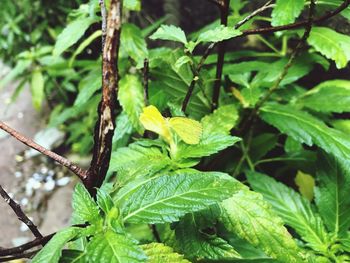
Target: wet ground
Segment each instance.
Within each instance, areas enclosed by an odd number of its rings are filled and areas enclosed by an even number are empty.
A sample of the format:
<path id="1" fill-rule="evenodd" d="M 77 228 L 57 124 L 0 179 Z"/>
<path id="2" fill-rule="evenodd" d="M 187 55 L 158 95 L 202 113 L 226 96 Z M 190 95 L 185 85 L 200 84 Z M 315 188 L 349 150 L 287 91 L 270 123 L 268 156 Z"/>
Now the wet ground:
<path id="1" fill-rule="evenodd" d="M 33 156 L 33 152 L 28 152 L 28 147 L 18 142 L 14 139 L 0 131 L 0 184 L 12 195 L 14 199 L 20 203 L 22 207 L 38 226 L 42 234 L 48 234 L 58 230 L 69 224 L 69 220 L 71 212 L 71 200 L 72 190 L 76 181 L 67 170 L 63 169 L 50 160 L 40 155 Z M 45 116 L 41 113 L 35 111 L 32 106 L 29 87 L 25 87 L 15 102 L 9 105 L 8 103 L 17 85 L 13 84 L 6 87 L 0 91 L 0 120 L 24 134 L 28 137 L 34 138 L 37 133 L 45 127 Z M 24 225 L 17 220 L 16 216 L 6 203 L 0 198 L 0 247 L 9 247 L 23 243 L 33 239 L 32 235 Z M 0 76 L 5 73 L 4 67 L 0 65 Z M 55 135 L 63 136 L 56 132 Z M 48 138 L 53 137 L 50 134 Z"/>

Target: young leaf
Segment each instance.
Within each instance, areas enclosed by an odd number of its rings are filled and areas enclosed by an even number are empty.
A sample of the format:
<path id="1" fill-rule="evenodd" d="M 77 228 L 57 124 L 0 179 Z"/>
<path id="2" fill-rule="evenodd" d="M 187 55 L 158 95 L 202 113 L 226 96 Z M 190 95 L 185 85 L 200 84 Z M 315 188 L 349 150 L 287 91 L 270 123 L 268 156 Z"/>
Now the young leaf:
<path id="1" fill-rule="evenodd" d="M 162 25 L 157 29 L 158 30 L 149 37 L 154 40 L 157 39 L 168 40 L 180 42 L 184 44 L 187 44 L 187 41 L 186 36 L 184 32 L 181 28 L 171 25 Z"/>
<path id="2" fill-rule="evenodd" d="M 276 5 L 272 13 L 272 25 L 275 26 L 285 25 L 286 24 L 293 23 L 295 20 L 301 13 L 304 7 L 305 1 L 306 0 L 277 0 Z"/>
<path id="3" fill-rule="evenodd" d="M 324 252 L 327 251 L 328 241 L 325 228 L 320 217 L 314 214 L 310 202 L 304 198 L 299 194 L 290 188 L 276 181 L 272 178 L 266 175 L 253 172 L 247 174 L 248 180 L 252 188 L 263 195 L 264 199 L 272 205 L 273 209 L 283 220 L 286 224 L 294 228 L 301 237 L 307 242 L 309 246 L 318 251 Z"/>
<path id="4" fill-rule="evenodd" d="M 146 262 L 149 263 L 168 263 L 166 262 L 172 263 L 170 262 L 179 263 L 189 263 L 191 262 L 185 259 L 184 260 L 184 256 L 174 252 L 172 248 L 160 243 L 152 243 L 148 244 L 142 245 L 140 247 L 142 248 L 148 258 Z"/>
<path id="5" fill-rule="evenodd" d="M 242 188 L 242 184 L 237 181 L 226 174 L 214 172 L 201 172 L 194 170 L 180 170 L 171 176 L 167 174 L 147 180 L 133 188 L 127 193 L 123 197 L 119 202 L 122 212 L 124 221 L 130 223 L 162 223 L 175 221 L 187 213 L 201 210 L 226 198 L 236 191 Z"/>
<path id="6" fill-rule="evenodd" d="M 281 132 L 285 133 L 301 143 L 304 143 L 310 146 L 314 144 L 325 150 L 325 151 L 341 158 L 347 158 L 350 154 L 350 140 L 347 135 L 339 131 L 326 126 L 323 122 L 317 119 L 311 115 L 288 106 L 276 104 L 270 104 L 261 108 L 261 116 L 263 120 L 279 129 Z"/>
<path id="7" fill-rule="evenodd" d="M 104 190 L 100 188 L 101 189 L 97 189 L 97 203 L 100 208 L 106 213 L 104 214 L 108 214 L 108 213 L 114 206 L 113 200 L 112 199 L 110 195 Z"/>
<path id="8" fill-rule="evenodd" d="M 40 251 L 32 260 L 31 262 L 34 263 L 45 263 L 49 262 L 52 263 L 56 263 L 58 262 L 61 255 L 61 251 L 62 249 L 66 244 L 66 243 L 78 235 L 80 230 L 79 228 L 71 227 L 65 229 L 60 231 L 56 234 L 54 236 Z"/>
<path id="9" fill-rule="evenodd" d="M 198 144 L 200 140 L 202 132 L 202 125 L 198 122 L 194 120 L 182 117 L 172 117 L 174 118 L 170 118 L 168 122 L 170 127 L 171 127 L 175 132 L 185 143 L 190 144 Z"/>
<path id="10" fill-rule="evenodd" d="M 296 176 L 295 179 L 295 183 L 298 187 L 299 191 L 303 197 L 304 197 L 310 201 L 312 201 L 314 194 L 315 180 L 311 175 L 298 171 Z"/>
<path id="11" fill-rule="evenodd" d="M 53 56 L 58 56 L 78 41 L 84 34 L 91 24 L 95 22 L 95 21 L 96 20 L 89 17 L 87 18 L 80 18 L 72 22 L 66 26 L 62 32 L 58 35 L 53 52 Z"/>
<path id="12" fill-rule="evenodd" d="M 197 223 L 193 214 L 192 213 L 185 216 L 176 226 L 175 231 L 177 240 L 177 244 L 181 250 L 188 258 L 197 260 L 201 259 L 205 259 L 220 260 L 226 259 L 241 258 L 237 251 L 229 244 L 223 239 L 215 235 L 210 235 L 203 232 L 199 227 Z"/>
<path id="13" fill-rule="evenodd" d="M 141 1 L 139 0 L 124 0 L 123 3 L 123 7 L 130 10 L 135 11 L 140 11 L 141 9 Z"/>
<path id="14" fill-rule="evenodd" d="M 350 172 L 349 168 L 350 166 L 348 161 L 343 160 L 324 154 L 320 154 L 317 165 L 317 181 L 318 185 L 315 192 L 315 200 L 321 215 L 329 231 L 335 232 L 340 235 L 344 235 L 348 231 L 350 224 L 350 200 L 348 196 L 350 192 Z"/>
<path id="15" fill-rule="evenodd" d="M 39 110 L 41 107 L 42 102 L 44 98 L 44 78 L 42 72 L 39 70 L 34 70 L 32 74 L 31 84 L 31 88 L 32 98 L 33 104 L 35 109 Z"/>
<path id="16" fill-rule="evenodd" d="M 82 223 L 91 222 L 89 223 L 95 222 L 100 219 L 99 211 L 97 206 L 96 204 L 84 186 L 80 183 L 79 182 L 76 186 L 74 191 L 72 204 L 74 212 L 73 213 L 73 219 L 74 223 Z"/>
<path id="17" fill-rule="evenodd" d="M 350 81 L 346 80 L 329 80 L 318 85 L 304 94 L 303 96 L 299 98 L 298 103 L 306 107 L 316 111 L 323 112 L 335 112 L 339 113 L 346 112 L 350 112 Z"/>
<path id="18" fill-rule="evenodd" d="M 260 194 L 245 189 L 235 194 L 230 198 L 222 202 L 223 214 L 220 220 L 229 231 L 233 232 L 243 239 L 245 239 L 255 246 L 260 248 L 268 255 L 282 262 L 305 262 L 301 253 L 293 239 L 284 226 L 280 218 L 275 215 L 267 203 L 265 202 Z"/>
<path id="19" fill-rule="evenodd" d="M 118 234 L 108 229 L 107 231 L 99 234 L 93 237 L 87 248 L 87 255 L 89 262 L 94 263 L 122 263 L 126 262 L 135 263 L 144 262 L 146 261 L 146 257 L 142 250 L 136 243 L 136 242 L 121 234 Z"/>
<path id="20" fill-rule="evenodd" d="M 129 119 L 132 123 L 135 129 L 140 133 L 144 132 L 142 126 L 140 123 L 139 118 L 141 113 L 144 106 L 143 88 L 141 83 L 137 76 L 131 75 L 125 75 L 120 81 L 118 94 L 118 98 L 120 103 L 123 108 Z"/>
<path id="21" fill-rule="evenodd" d="M 196 43 L 209 42 L 214 42 L 214 43 L 229 39 L 238 36 L 242 34 L 242 32 L 231 27 L 226 27 L 222 25 L 219 26 L 213 29 L 211 29 L 201 33 L 198 38 L 196 42 Z"/>
<path id="22" fill-rule="evenodd" d="M 347 63 L 350 59 L 350 37 L 346 35 L 338 33 L 330 28 L 322 27 L 313 27 L 311 31 L 310 35 L 307 41 L 312 46 L 319 52 L 326 57 L 335 61 L 337 68 L 340 69 L 346 67 Z"/>

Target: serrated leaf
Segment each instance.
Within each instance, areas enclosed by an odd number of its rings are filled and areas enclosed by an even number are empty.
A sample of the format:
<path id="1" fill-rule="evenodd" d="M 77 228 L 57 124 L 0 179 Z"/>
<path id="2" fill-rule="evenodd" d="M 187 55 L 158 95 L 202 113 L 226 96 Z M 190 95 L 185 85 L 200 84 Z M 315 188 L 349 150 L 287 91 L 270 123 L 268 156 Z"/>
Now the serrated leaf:
<path id="1" fill-rule="evenodd" d="M 310 202 L 292 189 L 276 181 L 272 178 L 264 174 L 253 172 L 247 174 L 248 180 L 252 188 L 263 195 L 264 199 L 271 204 L 274 211 L 282 218 L 285 223 L 295 229 L 300 236 L 307 242 L 309 246 L 318 251 L 324 252 L 327 251 L 328 243 L 327 235 L 322 221 L 320 217 L 314 213 Z"/>
<path id="2" fill-rule="evenodd" d="M 330 80 L 322 83 L 318 85 L 304 94 L 303 96 L 299 98 L 298 103 L 306 107 L 316 111 L 323 112 L 335 112 L 339 113 L 346 112 L 350 112 L 350 81 L 346 80 Z"/>
<path id="3" fill-rule="evenodd" d="M 80 229 L 79 228 L 69 227 L 69 228 L 62 230 L 55 234 L 53 238 L 45 245 L 43 249 L 41 249 L 37 255 L 33 258 L 31 262 L 34 263 L 48 263 L 46 262 L 54 263 L 58 262 L 62 252 L 61 251 L 68 241 L 69 241 L 79 234 Z"/>
<path id="4" fill-rule="evenodd" d="M 202 133 L 202 127 L 201 123 L 191 119 L 182 117 L 172 117 L 174 118 L 170 118 L 168 122 L 171 129 L 173 129 L 175 132 L 185 143 L 190 144 L 198 144 L 200 140 Z"/>
<path id="5" fill-rule="evenodd" d="M 157 31 L 150 36 L 150 39 L 156 40 L 154 39 L 168 40 L 180 42 L 184 44 L 187 44 L 187 41 L 186 36 L 183 30 L 180 28 L 173 25 L 161 25 L 157 30 Z"/>
<path id="6" fill-rule="evenodd" d="M 88 17 L 89 18 L 80 18 L 72 22 L 66 26 L 62 32 L 58 35 L 53 52 L 53 56 L 58 56 L 78 41 L 84 34 L 91 24 L 95 22 L 96 21 L 92 18 Z"/>
<path id="7" fill-rule="evenodd" d="M 41 105 L 45 95 L 44 90 L 44 78 L 42 72 L 39 70 L 34 70 L 32 73 L 31 85 L 30 89 L 32 94 L 32 100 L 34 108 L 38 110 L 41 108 Z"/>
<path id="8" fill-rule="evenodd" d="M 112 199 L 110 195 L 104 190 L 100 188 L 101 189 L 97 189 L 97 203 L 100 208 L 106 213 L 104 214 L 108 214 L 110 210 L 114 207 L 114 204 Z"/>
<path id="9" fill-rule="evenodd" d="M 141 9 L 141 1 L 139 0 L 124 0 L 123 3 L 123 7 L 133 11 L 140 11 Z"/>
<path id="10" fill-rule="evenodd" d="M 146 257 L 144 253 L 140 247 L 136 243 L 136 242 L 125 236 L 121 234 L 118 234 L 110 230 L 108 230 L 105 232 L 97 235 L 93 237 L 87 248 L 87 255 L 89 262 L 94 263 L 123 263 L 127 262 L 133 263 L 146 262 Z"/>
<path id="11" fill-rule="evenodd" d="M 283 262 L 305 262 L 297 246 L 292 237 L 284 226 L 282 220 L 274 214 L 269 205 L 265 202 L 260 194 L 245 189 L 235 194 L 230 198 L 222 202 L 223 214 L 220 220 L 228 230 L 233 232 L 243 239 L 245 239 L 255 246 L 260 248 L 268 255 Z"/>
<path id="12" fill-rule="evenodd" d="M 306 0 L 277 0 L 276 5 L 273 10 L 272 15 L 272 25 L 275 26 L 285 25 L 286 24 L 293 23 L 295 20 L 301 13 L 304 7 L 305 1 Z"/>
<path id="13" fill-rule="evenodd" d="M 325 150 L 325 151 L 341 158 L 348 158 L 350 155 L 350 141 L 349 136 L 337 130 L 330 128 L 321 121 L 309 114 L 296 109 L 290 106 L 275 104 L 270 104 L 261 108 L 261 112 L 260 114 L 263 120 L 279 129 L 281 132 L 285 133 L 301 143 L 304 143 L 310 146 L 314 144 Z"/>
<path id="14" fill-rule="evenodd" d="M 350 59 L 350 37 L 346 35 L 337 32 L 329 28 L 323 27 L 313 27 L 310 33 L 310 35 L 307 41 L 312 46 L 319 52 L 326 57 L 335 61 L 337 68 L 340 69 L 345 67 Z"/>
<path id="15" fill-rule="evenodd" d="M 100 216 L 98 208 L 96 204 L 85 187 L 80 183 L 78 183 L 75 188 L 73 195 L 73 199 L 72 203 L 73 209 L 73 219 L 74 223 L 79 224 L 85 223 L 88 222 L 92 223 L 95 222 L 100 219 Z"/>
<path id="16" fill-rule="evenodd" d="M 210 29 L 204 32 L 203 32 L 198 36 L 197 43 L 207 42 L 211 42 L 215 43 L 230 39 L 237 36 L 241 35 L 243 33 L 239 30 L 235 29 L 232 27 L 227 27 L 223 25 L 220 25 L 213 29 Z"/>
<path id="17" fill-rule="evenodd" d="M 172 248 L 160 243 L 151 243 L 149 244 L 141 245 L 140 247 L 142 248 L 148 258 L 146 262 L 149 263 L 172 263 L 170 262 L 179 263 L 190 263 L 190 261 L 186 260 L 183 255 L 174 252 Z"/>
<path id="18" fill-rule="evenodd" d="M 121 105 L 124 111 L 133 125 L 133 127 L 140 133 L 144 132 L 141 124 L 139 120 L 142 110 L 145 105 L 143 94 L 143 88 L 141 83 L 137 76 L 133 75 L 125 75 L 120 81 L 118 94 L 118 98 Z"/>
<path id="19" fill-rule="evenodd" d="M 226 174 L 215 172 L 201 172 L 194 170 L 179 170 L 174 174 L 170 175 L 166 174 L 145 181 L 141 184 L 139 184 L 128 193 L 123 196 L 122 200 L 119 201 L 124 221 L 130 223 L 162 223 L 175 221 L 187 213 L 201 210 L 226 198 L 236 191 L 242 188 L 242 184 L 237 181 Z"/>
<path id="20" fill-rule="evenodd" d="M 298 171 L 296 176 L 295 179 L 295 183 L 298 187 L 299 191 L 303 197 L 304 197 L 310 201 L 312 201 L 314 194 L 315 180 L 311 175 Z"/>
<path id="21" fill-rule="evenodd" d="M 141 29 L 136 26 L 136 25 L 128 23 L 124 23 L 122 27 L 121 36 L 121 52 L 125 52 L 137 63 L 137 67 L 139 67 L 139 68 L 143 66 L 144 59 L 148 57 L 148 53 L 147 46 L 145 39 L 143 38 Z"/>
<path id="22" fill-rule="evenodd" d="M 215 235 L 210 235 L 205 233 L 201 231 L 200 227 L 197 223 L 193 214 L 187 214 L 176 226 L 175 231 L 177 240 L 177 244 L 182 252 L 189 258 L 196 260 L 203 259 L 222 260 L 226 259 L 241 258 L 237 251 L 229 244 L 223 239 Z"/>
<path id="23" fill-rule="evenodd" d="M 320 154 L 316 167 L 317 167 L 317 187 L 315 191 L 315 200 L 321 215 L 329 231 L 335 232 L 340 235 L 344 235 L 348 231 L 350 224 L 350 200 L 348 196 L 350 192 L 350 173 L 349 169 L 350 165 L 348 161 L 343 160 L 324 154 Z"/>

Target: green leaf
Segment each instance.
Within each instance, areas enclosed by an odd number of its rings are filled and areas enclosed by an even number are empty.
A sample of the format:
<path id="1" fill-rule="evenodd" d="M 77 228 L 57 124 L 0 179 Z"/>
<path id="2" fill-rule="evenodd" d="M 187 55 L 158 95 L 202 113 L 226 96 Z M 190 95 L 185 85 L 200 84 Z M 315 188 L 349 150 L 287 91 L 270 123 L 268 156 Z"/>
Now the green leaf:
<path id="1" fill-rule="evenodd" d="M 157 30 L 157 31 L 150 36 L 150 39 L 156 40 L 157 39 L 175 41 L 180 42 L 184 44 L 187 44 L 187 41 L 186 36 L 184 32 L 181 28 L 171 25 L 161 25 Z"/>
<path id="2" fill-rule="evenodd" d="M 237 36 L 241 35 L 243 33 L 239 30 L 235 29 L 232 27 L 226 27 L 223 25 L 221 25 L 213 29 L 211 29 L 201 33 L 198 38 L 196 42 L 198 43 L 207 42 L 211 42 L 215 43 L 230 39 Z"/>
<path id="3" fill-rule="evenodd" d="M 189 56 L 185 55 L 186 56 L 183 56 L 177 59 L 175 63 L 175 67 L 178 69 L 183 65 L 189 63 L 193 62 L 192 61 L 192 60 Z"/>
<path id="4" fill-rule="evenodd" d="M 301 105 L 313 110 L 321 112 L 335 112 L 339 113 L 346 112 L 350 112 L 350 81 L 346 80 L 329 80 L 318 85 L 304 94 L 298 101 Z"/>
<path id="5" fill-rule="evenodd" d="M 135 11 L 140 11 L 141 9 L 141 1 L 139 0 L 124 0 L 123 3 L 123 7 L 130 10 Z"/>
<path id="6" fill-rule="evenodd" d="M 42 72 L 39 70 L 34 70 L 32 74 L 31 85 L 30 89 L 31 89 L 32 96 L 32 100 L 34 108 L 38 110 L 41 108 L 41 105 L 45 95 L 44 90 L 44 78 Z"/>
<path id="7" fill-rule="evenodd" d="M 320 217 L 314 213 L 310 202 L 292 189 L 276 181 L 272 178 L 264 174 L 253 172 L 247 174 L 248 180 L 252 188 L 263 195 L 264 199 L 272 205 L 274 211 L 282 218 L 285 223 L 295 229 L 300 236 L 307 242 L 309 246 L 318 251 L 324 252 L 327 251 L 328 241 L 325 228 Z"/>
<path id="8" fill-rule="evenodd" d="M 54 57 L 55 56 L 59 56 L 60 55 L 70 47 L 76 43 L 84 34 L 91 24 L 95 22 L 95 21 L 96 20 L 89 17 L 87 18 L 79 18 L 79 19 L 72 22 L 66 26 L 62 32 L 58 35 L 53 52 Z"/>
<path id="9" fill-rule="evenodd" d="M 299 191 L 303 197 L 305 197 L 307 200 L 312 201 L 314 194 L 315 180 L 311 175 L 301 172 L 303 171 L 298 171 L 296 176 L 294 180 L 296 185 L 298 186 Z"/>
<path id="10" fill-rule="evenodd" d="M 237 251 L 229 244 L 223 239 L 215 235 L 210 235 L 202 231 L 202 230 L 196 221 L 194 214 L 191 213 L 185 216 L 176 226 L 175 231 L 178 245 L 180 249 L 188 258 L 197 260 L 202 259 L 214 259 L 218 260 L 237 258 L 241 258 Z"/>
<path id="11" fill-rule="evenodd" d="M 331 156 L 324 154 L 320 154 L 316 167 L 317 167 L 317 183 L 318 185 L 315 192 L 315 200 L 321 215 L 329 231 L 335 232 L 340 235 L 344 235 L 348 231 L 350 224 L 350 200 L 348 196 L 350 192 L 350 171 L 349 169 L 350 165 L 348 161 L 337 159 Z"/>
<path id="12" fill-rule="evenodd" d="M 62 250 L 62 255 L 59 261 L 59 263 L 85 263 L 86 261 L 85 254 L 86 256 L 85 252 L 79 250 L 71 249 L 64 249 L 66 250 Z"/>
<path id="13" fill-rule="evenodd" d="M 151 175 L 159 171 L 164 168 L 171 163 L 170 158 L 157 147 L 144 147 L 138 143 L 133 143 L 126 147 L 120 148 L 112 153 L 109 170 L 111 172 L 117 172 L 118 176 L 118 182 L 123 184 L 127 181 L 134 180 L 140 177 Z"/>
<path id="14" fill-rule="evenodd" d="M 143 94 L 143 88 L 141 83 L 137 76 L 133 75 L 126 75 L 120 80 L 118 96 L 119 101 L 129 119 L 132 123 L 134 127 L 140 134 L 143 132 L 143 128 L 139 120 L 140 115 L 144 106 L 145 106 Z"/>
<path id="15" fill-rule="evenodd" d="M 58 262 L 61 255 L 61 251 L 68 241 L 69 241 L 78 235 L 80 230 L 79 228 L 78 228 L 71 227 L 66 229 L 62 230 L 55 234 L 53 238 L 45 245 L 43 249 L 41 249 L 39 253 L 33 258 L 31 262 L 34 263 L 48 263 L 46 262 L 54 263 Z"/>
<path id="16" fill-rule="evenodd" d="M 222 202 L 223 214 L 220 220 L 229 231 L 233 232 L 242 238 L 246 240 L 255 246 L 260 248 L 268 255 L 283 262 L 305 262 L 296 244 L 291 236 L 283 225 L 281 219 L 274 214 L 269 205 L 265 202 L 260 194 L 245 189 L 235 194 L 230 198 Z"/>
<path id="17" fill-rule="evenodd" d="M 347 63 L 350 59 L 350 37 L 346 35 L 338 33 L 330 28 L 322 27 L 313 27 L 311 31 L 310 35 L 308 39 L 308 43 L 316 49 L 316 50 L 329 59 L 334 60 L 338 69 L 346 67 Z"/>
<path id="18" fill-rule="evenodd" d="M 110 195 L 104 190 L 100 188 L 101 189 L 97 189 L 97 203 L 100 208 L 106 213 L 104 214 L 108 214 L 110 210 L 114 207 L 114 204 L 112 199 Z"/>
<path id="19" fill-rule="evenodd" d="M 143 66 L 144 59 L 148 57 L 148 53 L 147 46 L 145 39 L 143 38 L 141 29 L 136 26 L 136 25 L 128 23 L 124 24 L 123 23 L 121 34 L 121 52 L 125 52 L 137 63 L 137 67 L 140 68 Z"/>
<path id="20" fill-rule="evenodd" d="M 73 213 L 73 217 L 74 223 L 78 223 L 76 224 L 89 222 L 91 223 L 95 222 L 100 219 L 99 211 L 97 206 L 96 204 L 85 187 L 80 183 L 78 183 L 75 188 L 73 196 L 73 202 L 72 204 L 74 212 Z"/>
<path id="21" fill-rule="evenodd" d="M 0 90 L 7 84 L 14 79 L 20 75 L 30 66 L 31 62 L 32 61 L 26 60 L 19 60 L 16 65 L 9 73 L 2 77 L 2 78 L 0 81 Z"/>
<path id="22" fill-rule="evenodd" d="M 277 0 L 276 5 L 272 13 L 272 25 L 275 26 L 285 25 L 286 24 L 293 23 L 295 20 L 301 13 L 304 7 L 305 1 L 306 0 Z"/>
<path id="23" fill-rule="evenodd" d="M 127 262 L 133 263 L 146 262 L 146 257 L 142 250 L 136 243 L 136 242 L 125 236 L 121 234 L 118 234 L 110 230 L 108 230 L 105 232 L 97 235 L 93 237 L 87 248 L 87 255 L 89 262 L 94 263 L 123 263 Z"/>
<path id="24" fill-rule="evenodd" d="M 123 216 L 125 221 L 131 223 L 161 223 L 177 221 L 181 217 L 187 213 L 201 210 L 226 198 L 236 191 L 242 188 L 242 184 L 224 173 L 212 172 L 201 172 L 194 170 L 179 170 L 174 174 L 170 175 L 166 174 L 161 176 L 150 179 L 130 190 L 127 194 L 124 194 L 123 199 L 119 201 Z"/>
<path id="25" fill-rule="evenodd" d="M 81 106 L 85 104 L 94 94 L 94 93 L 100 89 L 101 89 L 102 83 L 101 74 L 101 70 L 99 69 L 95 69 L 91 71 L 90 71 L 87 76 L 80 80 L 79 85 L 79 92 L 77 97 L 74 103 L 74 106 Z"/>
<path id="26" fill-rule="evenodd" d="M 339 157 L 340 158 L 347 158 L 350 154 L 350 143 L 349 136 L 339 131 L 326 126 L 323 122 L 317 119 L 311 115 L 288 106 L 276 104 L 270 104 L 261 108 L 261 116 L 263 120 L 279 129 L 281 132 L 285 133 L 301 143 L 304 143 L 310 146 L 315 144 L 327 152 Z"/>
<path id="27" fill-rule="evenodd" d="M 172 263 L 170 262 L 179 263 L 189 263 L 191 262 L 185 259 L 184 260 L 184 256 L 174 252 L 172 248 L 160 243 L 151 243 L 149 244 L 141 245 L 141 247 L 144 251 L 146 255 L 148 258 L 146 262 L 149 263 Z"/>

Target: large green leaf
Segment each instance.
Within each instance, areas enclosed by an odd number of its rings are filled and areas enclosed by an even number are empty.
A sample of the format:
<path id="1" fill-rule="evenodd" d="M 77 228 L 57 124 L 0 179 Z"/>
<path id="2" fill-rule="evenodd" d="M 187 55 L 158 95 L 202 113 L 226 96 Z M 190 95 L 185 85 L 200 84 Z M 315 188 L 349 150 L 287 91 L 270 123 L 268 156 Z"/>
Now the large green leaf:
<path id="1" fill-rule="evenodd" d="M 142 83 L 140 81 L 137 76 L 133 75 L 125 75 L 120 81 L 118 95 L 118 99 L 129 119 L 132 123 L 135 129 L 140 133 L 142 133 L 143 129 L 141 124 L 139 120 L 139 117 L 145 104 L 144 100 Z"/>
<path id="2" fill-rule="evenodd" d="M 339 113 L 346 112 L 350 112 L 350 81 L 346 80 L 329 80 L 318 85 L 312 89 L 307 92 L 303 96 L 299 98 L 298 103 L 306 107 L 316 111 L 325 112 L 335 112 Z"/>
<path id="3" fill-rule="evenodd" d="M 205 42 L 214 42 L 214 43 L 229 39 L 238 36 L 242 34 L 241 31 L 234 29 L 231 27 L 226 27 L 222 25 L 220 25 L 213 29 L 210 29 L 200 34 L 196 42 L 198 43 Z"/>
<path id="4" fill-rule="evenodd" d="M 53 52 L 54 56 L 58 56 L 74 44 L 83 36 L 85 32 L 89 27 L 89 26 L 97 20 L 94 19 L 89 17 L 87 18 L 80 18 L 72 22 L 66 26 L 62 32 L 58 35 Z"/>
<path id="5" fill-rule="evenodd" d="M 184 32 L 181 28 L 171 25 L 162 25 L 157 29 L 158 30 L 149 37 L 154 40 L 157 39 L 168 40 L 180 42 L 184 44 L 187 44 L 187 41 L 186 36 Z"/>
<path id="6" fill-rule="evenodd" d="M 332 29 L 324 27 L 313 27 L 307 42 L 312 46 L 319 52 L 329 59 L 331 59 L 335 61 L 337 68 L 344 68 L 347 64 L 350 59 L 350 37 L 346 35 L 338 33 Z"/>
<path id="7" fill-rule="evenodd" d="M 197 221 L 194 214 L 190 213 L 183 218 L 176 226 L 175 231 L 176 235 L 177 243 L 180 249 L 188 258 L 197 260 L 202 259 L 222 259 L 220 260 L 226 259 L 241 258 L 237 251 L 229 244 L 223 239 L 215 235 L 210 235 L 202 231 L 201 227 Z"/>
<path id="8" fill-rule="evenodd" d="M 98 67 L 98 69 L 94 69 L 88 73 L 88 75 L 82 79 L 79 83 L 79 92 L 77 97 L 74 103 L 74 106 L 81 106 L 85 104 L 94 94 L 96 91 L 100 89 L 102 85 L 101 71 Z"/>
<path id="9" fill-rule="evenodd" d="M 223 214 L 220 220 L 222 221 L 227 230 L 233 232 L 242 238 L 246 240 L 255 246 L 261 248 L 266 254 L 283 262 L 305 262 L 305 261 L 292 237 L 284 226 L 281 219 L 275 215 L 269 205 L 263 199 L 260 194 L 245 189 L 235 194 L 230 198 L 222 202 Z"/>
<path id="10" fill-rule="evenodd" d="M 144 251 L 146 255 L 148 258 L 146 262 L 149 263 L 172 263 L 170 262 L 179 263 L 189 263 L 191 262 L 185 259 L 184 260 L 184 256 L 174 252 L 172 248 L 160 243 L 151 243 L 149 244 L 141 245 L 141 247 Z"/>
<path id="11" fill-rule="evenodd" d="M 136 26 L 136 25 L 128 23 L 124 24 L 123 23 L 121 34 L 121 52 L 125 52 L 135 61 L 136 61 L 138 67 L 142 67 L 144 59 L 148 57 L 148 53 L 147 46 L 145 39 L 143 38 L 141 29 Z"/>
<path id="12" fill-rule="evenodd" d="M 32 74 L 31 85 L 30 89 L 31 89 L 33 105 L 36 110 L 37 108 L 37 110 L 41 108 L 41 105 L 45 95 L 44 90 L 44 78 L 42 72 L 39 70 L 34 70 L 34 72 Z"/>
<path id="13" fill-rule="evenodd" d="M 305 1 L 306 0 L 277 0 L 276 5 L 272 13 L 272 25 L 275 26 L 285 25 L 286 24 L 293 23 L 298 16 L 300 15 L 304 7 Z"/>
<path id="14" fill-rule="evenodd" d="M 315 193 L 315 199 L 321 215 L 327 227 L 330 231 L 344 235 L 348 231 L 350 224 L 350 200 L 349 196 L 350 190 L 350 165 L 348 161 L 340 160 L 328 155 L 322 154 L 318 157 L 317 170 L 317 187 Z"/>
<path id="15" fill-rule="evenodd" d="M 60 231 L 56 234 L 54 236 L 40 251 L 32 260 L 31 262 L 34 263 L 48 263 L 46 262 L 54 263 L 58 262 L 60 258 L 62 251 L 61 251 L 68 241 L 69 241 L 79 234 L 80 229 L 78 228 L 71 227 Z"/>
<path id="16" fill-rule="evenodd" d="M 321 218 L 314 213 L 309 201 L 290 188 L 276 181 L 272 178 L 266 175 L 260 173 L 250 172 L 247 176 L 250 184 L 253 189 L 263 195 L 264 199 L 272 205 L 273 209 L 284 221 L 288 225 L 294 228 L 301 237 L 307 242 L 309 246 L 318 251 L 327 252 L 327 235 Z"/>
<path id="17" fill-rule="evenodd" d="M 279 129 L 281 132 L 285 133 L 301 143 L 304 143 L 310 146 L 314 144 L 325 150 L 325 151 L 341 158 L 348 158 L 350 155 L 350 138 L 344 133 L 326 126 L 324 123 L 311 115 L 305 112 L 300 111 L 290 106 L 274 104 L 263 106 L 260 114 L 263 120 Z"/>
<path id="18" fill-rule="evenodd" d="M 106 230 L 108 231 L 96 235 L 92 239 L 87 248 L 87 255 L 89 262 L 94 263 L 123 263 L 127 262 L 133 263 L 146 262 L 146 257 L 142 250 L 136 243 L 136 242 L 121 234 L 118 234 L 110 230 Z"/>
<path id="19" fill-rule="evenodd" d="M 99 210 L 96 204 L 85 187 L 80 183 L 79 182 L 76 186 L 74 191 L 72 204 L 73 208 L 73 219 L 74 223 L 79 224 L 83 223 L 90 222 L 90 223 L 95 222 L 100 219 Z"/>
<path id="20" fill-rule="evenodd" d="M 167 174 L 147 180 L 133 188 L 127 193 L 123 197 L 118 203 L 121 208 L 124 221 L 131 223 L 160 223 L 177 221 L 181 217 L 187 213 L 201 210 L 226 198 L 236 191 L 242 188 L 242 184 L 237 181 L 226 174 L 215 172 L 201 172 L 194 170 L 180 170 L 173 174 Z"/>

